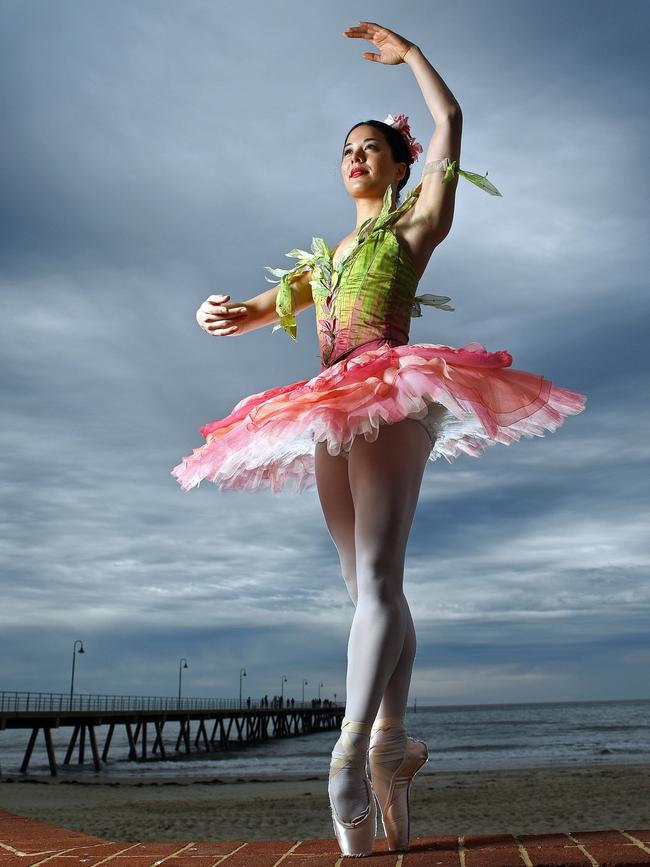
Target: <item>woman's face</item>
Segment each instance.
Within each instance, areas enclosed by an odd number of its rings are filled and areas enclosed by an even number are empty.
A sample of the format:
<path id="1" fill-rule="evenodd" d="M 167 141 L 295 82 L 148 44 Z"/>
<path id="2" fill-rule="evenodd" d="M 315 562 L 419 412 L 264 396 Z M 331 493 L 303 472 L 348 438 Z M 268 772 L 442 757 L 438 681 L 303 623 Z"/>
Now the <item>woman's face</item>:
<path id="1" fill-rule="evenodd" d="M 341 170 L 345 188 L 351 196 L 364 198 L 368 196 L 382 197 L 389 183 L 393 184 L 394 190 L 406 171 L 406 164 L 394 161 L 389 145 L 381 131 L 370 125 L 363 124 L 354 128 L 348 136 L 343 148 Z"/>

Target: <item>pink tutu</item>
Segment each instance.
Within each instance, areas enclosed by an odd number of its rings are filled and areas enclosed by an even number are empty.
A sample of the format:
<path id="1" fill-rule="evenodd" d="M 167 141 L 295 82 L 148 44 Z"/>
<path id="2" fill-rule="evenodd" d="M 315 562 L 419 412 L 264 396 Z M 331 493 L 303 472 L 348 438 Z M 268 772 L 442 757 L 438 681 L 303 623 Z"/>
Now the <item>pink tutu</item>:
<path id="1" fill-rule="evenodd" d="M 268 487 L 275 493 L 286 488 L 296 493 L 315 485 L 314 443 L 325 440 L 330 455 L 348 452 L 355 437 L 362 434 L 369 442 L 377 438 L 380 425 L 394 423 L 407 417 L 423 419 L 434 402 L 447 409 L 436 427 L 436 437 L 429 459 L 444 457 L 451 463 L 461 452 L 478 457 L 487 445 L 512 443 L 524 436 L 530 438 L 558 429 L 566 417 L 581 412 L 586 406 L 586 396 L 555 385 L 543 376 L 511 368 L 512 356 L 506 351 L 489 352 L 479 342 L 471 342 L 460 348 L 430 344 L 385 345 L 369 349 L 362 346 L 310 379 L 272 388 L 243 398 L 226 417 L 211 422 L 199 429 L 206 441 L 171 471 L 185 491 L 207 479 L 222 489 L 256 491 Z"/>

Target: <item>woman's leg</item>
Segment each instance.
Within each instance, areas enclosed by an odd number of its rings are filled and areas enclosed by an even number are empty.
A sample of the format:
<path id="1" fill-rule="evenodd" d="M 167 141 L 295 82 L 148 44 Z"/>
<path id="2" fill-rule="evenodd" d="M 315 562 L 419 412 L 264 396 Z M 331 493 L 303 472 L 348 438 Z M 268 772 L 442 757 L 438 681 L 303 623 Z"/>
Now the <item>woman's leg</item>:
<path id="1" fill-rule="evenodd" d="M 327 527 L 338 553 L 342 576 L 355 608 L 358 596 L 356 570 L 355 525 L 354 503 L 350 489 L 348 459 L 328 454 L 325 442 L 319 442 L 315 450 L 315 469 L 318 493 Z M 410 609 L 406 605 L 406 633 L 398 663 L 388 682 L 376 717 L 403 716 L 406 712 L 411 675 L 416 652 L 416 636 Z"/>
<path id="2" fill-rule="evenodd" d="M 357 608 L 348 646 L 348 685 L 346 711 L 347 718 L 367 720 L 352 714 L 369 711 L 354 711 L 351 701 L 354 685 L 368 673 L 374 688 L 360 697 L 366 708 L 376 702 L 376 685 L 384 683 L 379 705 L 369 718 L 404 715 L 416 645 L 412 617 L 402 590 L 404 554 L 422 477 L 432 442 L 420 424 L 408 419 L 394 425 L 382 425 L 377 441 L 370 443 L 358 436 L 348 459 L 328 455 L 324 442 L 316 445 L 316 473 L 319 493 L 328 528 L 339 553 L 343 575 L 351 597 Z M 354 767 L 345 767 L 332 782 L 339 815 L 348 819 L 361 814 L 367 805 L 367 794 L 361 777 Z M 375 656 L 374 674 L 364 658 L 355 653 L 369 616 L 371 620 L 371 656 Z M 359 563 L 358 546 L 361 550 L 361 572 L 366 581 L 362 594 L 362 611 L 359 617 L 357 569 Z M 366 738 L 355 736 L 361 750 L 367 748 Z M 355 510 L 363 520 L 355 522 Z"/>
<path id="3" fill-rule="evenodd" d="M 356 574 L 355 523 L 354 505 L 349 483 L 348 460 L 340 455 L 332 456 L 327 451 L 325 443 L 321 442 L 315 446 L 315 469 L 318 493 L 329 532 L 338 552 L 341 572 L 351 599 L 356 607 L 358 596 Z M 386 688 L 378 716 L 405 713 L 412 667 L 415 654 L 415 633 L 408 606 L 408 628 L 399 662 Z M 367 792 L 363 780 L 353 768 L 345 766 L 331 779 L 331 789 L 340 816 L 347 817 L 361 815 L 367 806 Z M 333 758 L 338 754 L 335 747 Z"/>
<path id="4" fill-rule="evenodd" d="M 399 679 L 402 651 L 412 629 L 410 610 L 403 592 L 404 563 L 408 538 L 416 508 L 423 474 L 431 449 L 431 441 L 421 424 L 410 418 L 397 423 L 381 426 L 377 441 L 368 443 L 363 436 L 355 438 L 349 460 L 350 487 L 355 513 L 355 542 L 357 589 L 358 597 L 348 645 L 348 661 L 346 715 L 354 720 L 374 722 L 389 683 L 398 688 L 399 706 L 386 709 L 403 713 L 408 689 Z"/>
<path id="5" fill-rule="evenodd" d="M 348 477 L 348 461 L 340 455 L 335 456 L 328 454 L 325 442 L 318 442 L 315 448 L 315 473 L 318 493 L 327 527 L 338 553 L 342 575 L 351 598 L 356 607 L 357 596 L 356 567 L 356 557 L 354 539 L 354 528 L 355 522 L 354 507 Z"/>

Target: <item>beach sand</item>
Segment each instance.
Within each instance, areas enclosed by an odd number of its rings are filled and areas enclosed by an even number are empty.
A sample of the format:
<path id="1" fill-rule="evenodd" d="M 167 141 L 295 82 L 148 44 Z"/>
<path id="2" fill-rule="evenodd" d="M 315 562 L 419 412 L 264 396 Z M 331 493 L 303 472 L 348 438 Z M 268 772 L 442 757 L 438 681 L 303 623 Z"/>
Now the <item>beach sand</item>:
<path id="1" fill-rule="evenodd" d="M 5 776 L 0 783 L 0 807 L 25 816 L 115 841 L 197 841 L 299 839 L 329 838 L 333 835 L 327 791 L 327 777 L 306 776 L 295 780 L 229 780 L 225 778 L 198 781 L 174 778 L 146 782 L 146 771 L 141 782 L 103 781 Z M 522 834 L 650 827 L 650 764 L 520 770 L 444 772 L 416 776 L 411 787 L 411 835 L 506 833 Z M 378 835 L 384 835 L 379 820 Z"/>

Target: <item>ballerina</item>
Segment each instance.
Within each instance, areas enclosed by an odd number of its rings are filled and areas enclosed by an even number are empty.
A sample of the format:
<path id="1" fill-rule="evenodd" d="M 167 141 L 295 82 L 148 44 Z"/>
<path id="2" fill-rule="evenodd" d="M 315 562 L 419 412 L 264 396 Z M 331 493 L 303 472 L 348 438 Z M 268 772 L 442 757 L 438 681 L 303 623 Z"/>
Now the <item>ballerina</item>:
<path id="1" fill-rule="evenodd" d="M 405 715 L 416 646 L 413 620 L 403 586 L 405 552 L 427 462 L 444 456 L 450 463 L 463 453 L 477 458 L 488 445 L 545 435 L 585 408 L 586 397 L 528 371 L 512 369 L 512 356 L 505 350 L 491 352 L 475 340 L 461 347 L 409 342 L 410 319 L 422 315 L 422 305 L 453 312 L 449 296 L 415 292 L 432 254 L 451 230 L 458 179 L 462 177 L 494 196 L 502 195 L 486 177 L 459 168 L 463 115 L 456 99 L 417 45 L 375 22 L 361 22 L 343 32 L 346 37 L 368 39 L 380 53 L 364 52 L 364 59 L 391 65 L 406 64 L 411 68 L 435 123 L 420 180 L 398 205 L 399 193 L 409 181 L 411 167 L 423 151 L 403 113 L 356 123 L 345 137 L 341 157 L 341 180 L 356 206 L 356 227 L 332 249 L 323 238 L 313 236 L 310 251 L 293 248 L 287 255 L 299 261 L 290 269 L 270 268 L 275 286 L 242 303 L 225 294 L 210 295 L 197 309 L 197 324 L 211 336 L 238 336 L 268 325 L 297 340 L 296 313 L 315 306 L 321 365 L 318 375 L 243 397 L 228 415 L 199 428 L 206 440 L 171 471 L 185 491 L 207 479 L 223 490 L 300 492 L 316 485 L 326 525 L 338 554 L 342 575 L 355 608 L 348 642 L 345 716 L 331 757 L 328 787 L 334 829 L 342 855 L 371 855 L 376 832 L 377 804 L 390 851 L 408 850 L 410 833 L 409 792 L 413 777 L 429 758 L 426 743 L 406 736 Z"/>

